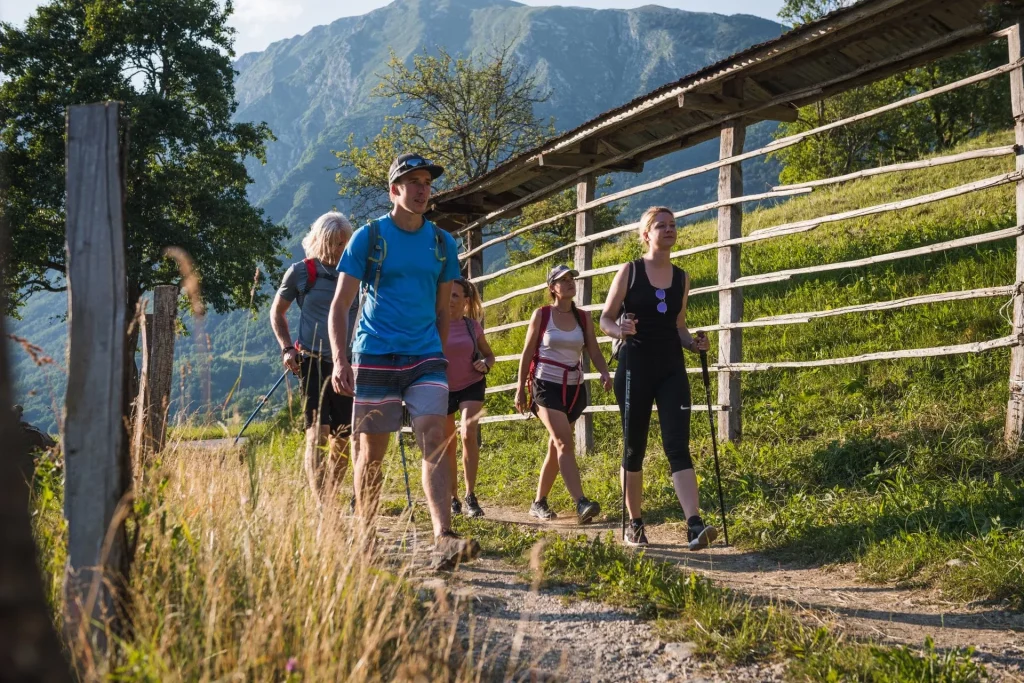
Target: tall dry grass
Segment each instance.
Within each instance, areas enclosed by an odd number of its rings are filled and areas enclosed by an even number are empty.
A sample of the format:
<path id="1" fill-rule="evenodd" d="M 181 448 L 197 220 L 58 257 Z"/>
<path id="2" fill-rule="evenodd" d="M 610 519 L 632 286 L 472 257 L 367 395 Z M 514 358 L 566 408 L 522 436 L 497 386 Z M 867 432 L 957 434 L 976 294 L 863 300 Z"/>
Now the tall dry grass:
<path id="1" fill-rule="evenodd" d="M 268 446 L 255 447 L 240 459 L 237 452 L 213 452 L 177 443 L 145 477 L 136 502 L 139 542 L 131 579 L 132 634 L 116 640 L 112 656 L 97 665 L 96 678 L 111 680 L 154 681 L 227 681 L 466 680 L 486 674 L 461 649 L 455 618 L 444 601 L 418 602 L 413 574 L 422 561 L 400 545 L 414 533 L 406 519 L 388 519 L 389 532 L 377 535 L 376 552 L 368 550 L 366 526 L 347 516 L 344 502 L 319 510 L 307 489 L 297 455 L 299 440 L 275 437 Z M 38 501 L 52 501 L 39 509 L 36 528 L 44 553 L 50 552 L 48 567 L 59 567 L 60 524 L 51 518 L 60 511 L 44 477 Z M 59 576 L 53 573 L 53 596 L 59 595 Z"/>

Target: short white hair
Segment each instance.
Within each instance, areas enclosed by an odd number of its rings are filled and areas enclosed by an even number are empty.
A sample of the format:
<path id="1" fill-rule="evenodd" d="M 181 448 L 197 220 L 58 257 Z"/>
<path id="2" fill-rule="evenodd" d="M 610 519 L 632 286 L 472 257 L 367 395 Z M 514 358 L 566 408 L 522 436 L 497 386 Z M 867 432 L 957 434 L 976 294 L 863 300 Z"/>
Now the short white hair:
<path id="1" fill-rule="evenodd" d="M 322 215 L 313 223 L 309 232 L 302 240 L 302 246 L 307 258 L 314 258 L 323 261 L 330 261 L 334 255 L 331 248 L 336 249 L 339 244 L 347 244 L 353 232 L 352 225 L 346 216 L 339 212 L 333 211 Z"/>

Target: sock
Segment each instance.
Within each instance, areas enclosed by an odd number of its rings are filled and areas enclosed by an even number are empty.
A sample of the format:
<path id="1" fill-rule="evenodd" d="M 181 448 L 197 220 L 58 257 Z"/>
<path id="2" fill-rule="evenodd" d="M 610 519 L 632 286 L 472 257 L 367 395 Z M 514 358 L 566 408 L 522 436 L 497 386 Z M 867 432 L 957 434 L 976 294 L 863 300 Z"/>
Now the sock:
<path id="1" fill-rule="evenodd" d="M 638 528 L 643 526 L 643 523 L 642 518 L 635 518 L 631 520 L 631 523 L 634 528 Z"/>
<path id="2" fill-rule="evenodd" d="M 688 518 L 687 522 L 688 526 L 704 526 L 704 524 L 701 516 L 699 514 Z"/>

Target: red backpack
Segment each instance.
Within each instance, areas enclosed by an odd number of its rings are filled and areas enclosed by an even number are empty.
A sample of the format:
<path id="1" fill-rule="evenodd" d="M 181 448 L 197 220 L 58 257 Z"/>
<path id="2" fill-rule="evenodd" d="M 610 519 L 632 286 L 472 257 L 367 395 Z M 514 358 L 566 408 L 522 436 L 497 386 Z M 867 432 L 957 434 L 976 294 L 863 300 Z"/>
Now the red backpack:
<path id="1" fill-rule="evenodd" d="M 533 385 L 535 373 L 538 365 L 542 363 L 555 366 L 563 370 L 562 389 L 562 399 L 567 411 L 571 411 L 579 397 L 582 386 L 583 367 L 580 359 L 574 367 L 553 360 L 540 357 L 540 350 L 541 342 L 551 320 L 551 305 L 541 307 L 541 322 L 539 339 L 530 365 L 527 384 L 531 402 L 530 407 L 532 412 L 534 403 L 533 396 Z M 571 402 L 567 402 L 568 386 L 568 379 L 569 373 L 575 371 L 580 372 L 581 382 L 576 384 L 574 395 Z M 581 311 L 575 309 L 576 314 L 581 331 L 585 331 L 583 316 Z"/>

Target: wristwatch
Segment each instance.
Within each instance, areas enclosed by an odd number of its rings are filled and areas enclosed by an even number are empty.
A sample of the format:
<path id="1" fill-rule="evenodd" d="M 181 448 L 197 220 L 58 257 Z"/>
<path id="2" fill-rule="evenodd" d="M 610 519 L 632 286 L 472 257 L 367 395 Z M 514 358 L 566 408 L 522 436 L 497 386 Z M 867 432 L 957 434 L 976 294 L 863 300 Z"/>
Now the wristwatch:
<path id="1" fill-rule="evenodd" d="M 286 355 L 289 351 L 295 352 L 297 355 L 298 351 L 294 345 L 289 345 L 291 346 L 286 347 L 281 350 L 281 354 L 282 356 Z"/>

